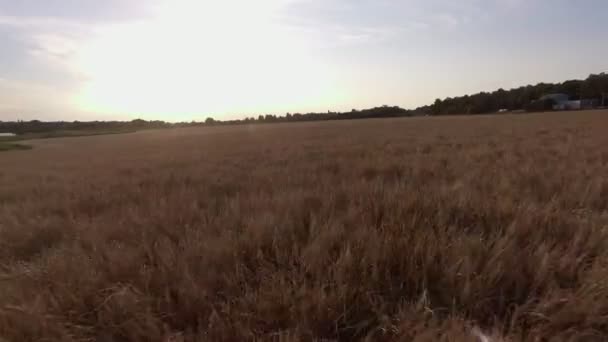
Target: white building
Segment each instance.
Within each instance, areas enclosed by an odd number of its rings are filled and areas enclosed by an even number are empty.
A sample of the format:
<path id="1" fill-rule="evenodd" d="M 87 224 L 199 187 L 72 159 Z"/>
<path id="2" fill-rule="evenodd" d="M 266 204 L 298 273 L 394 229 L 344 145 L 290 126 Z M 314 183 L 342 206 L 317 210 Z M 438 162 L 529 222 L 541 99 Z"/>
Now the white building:
<path id="1" fill-rule="evenodd" d="M 0 133 L 0 137 L 13 137 L 17 135 L 13 133 Z"/>
<path id="2" fill-rule="evenodd" d="M 553 107 L 554 110 L 578 110 L 588 108 L 592 108 L 597 105 L 597 101 L 590 100 L 586 99 L 580 100 L 569 100 L 569 96 L 566 94 L 562 94 L 558 93 L 556 94 L 552 94 L 546 95 L 540 98 L 540 101 L 552 100 L 554 104 Z"/>
<path id="3" fill-rule="evenodd" d="M 555 93 L 557 94 L 550 94 L 542 96 L 542 97 L 538 100 L 543 102 L 548 100 L 552 100 L 554 104 L 553 105 L 553 110 L 566 110 L 568 109 L 569 97 L 567 94 Z"/>

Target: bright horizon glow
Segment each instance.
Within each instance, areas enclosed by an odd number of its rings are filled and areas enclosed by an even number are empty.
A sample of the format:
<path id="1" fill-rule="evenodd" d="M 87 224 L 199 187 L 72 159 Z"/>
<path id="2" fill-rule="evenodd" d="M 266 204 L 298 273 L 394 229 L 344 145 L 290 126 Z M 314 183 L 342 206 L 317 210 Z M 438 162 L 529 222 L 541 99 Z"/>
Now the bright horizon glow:
<path id="1" fill-rule="evenodd" d="M 273 16 L 281 7 L 281 1 L 276 0 L 252 2 L 230 0 L 210 3 L 192 0 L 165 2 L 159 6 L 156 18 L 136 23 L 120 24 L 97 32 L 97 38 L 86 44 L 78 56 L 77 66 L 88 79 L 74 102 L 85 111 L 117 114 L 124 113 L 144 113 L 156 117 L 163 117 L 169 113 L 176 118 L 208 114 L 228 118 L 250 113 L 284 112 L 292 108 L 311 108 L 310 103 L 329 108 L 342 96 L 330 72 L 316 56 L 310 53 L 305 40 L 294 32 L 273 22 Z"/>

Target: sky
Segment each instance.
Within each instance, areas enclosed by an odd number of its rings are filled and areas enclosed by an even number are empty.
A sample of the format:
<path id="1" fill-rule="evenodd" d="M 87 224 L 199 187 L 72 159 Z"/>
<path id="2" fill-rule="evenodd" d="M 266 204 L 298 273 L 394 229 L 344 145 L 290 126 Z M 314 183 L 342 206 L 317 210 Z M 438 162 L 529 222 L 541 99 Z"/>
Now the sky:
<path id="1" fill-rule="evenodd" d="M 249 116 L 317 111 L 342 111 L 388 105 L 412 108 L 431 103 L 436 99 L 529 84 L 587 78 L 588 74 L 608 71 L 608 46 L 606 42 L 608 1 L 600 0 L 183 0 L 0 0 L 0 120 L 128 120 L 137 118 L 172 121 L 243 118 Z"/>

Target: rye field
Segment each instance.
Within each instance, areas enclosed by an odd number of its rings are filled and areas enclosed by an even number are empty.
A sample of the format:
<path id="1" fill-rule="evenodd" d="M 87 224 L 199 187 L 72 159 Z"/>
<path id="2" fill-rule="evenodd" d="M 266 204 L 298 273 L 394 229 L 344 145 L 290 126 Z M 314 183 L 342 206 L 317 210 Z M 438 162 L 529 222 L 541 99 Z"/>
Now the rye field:
<path id="1" fill-rule="evenodd" d="M 28 141 L 34 149 L 0 152 L 0 341 L 150 341 L 169 342 L 204 341 L 608 341 L 608 111 L 508 115 L 440 117 L 172 129 L 127 134 Z"/>

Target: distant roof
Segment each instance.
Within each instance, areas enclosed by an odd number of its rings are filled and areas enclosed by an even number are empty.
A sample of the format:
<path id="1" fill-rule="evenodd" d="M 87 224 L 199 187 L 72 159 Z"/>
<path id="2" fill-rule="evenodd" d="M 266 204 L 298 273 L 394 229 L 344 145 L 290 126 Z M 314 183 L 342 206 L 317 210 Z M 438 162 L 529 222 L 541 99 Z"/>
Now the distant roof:
<path id="1" fill-rule="evenodd" d="M 552 100 L 558 103 L 567 102 L 569 99 L 569 95 L 561 93 L 557 93 L 553 94 L 549 94 L 545 95 L 540 98 L 540 101 L 551 100 Z"/>
<path id="2" fill-rule="evenodd" d="M 17 134 L 11 133 L 6 133 L 0 132 L 0 137 L 14 136 Z"/>

